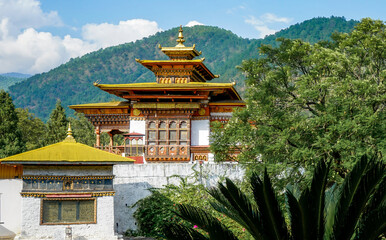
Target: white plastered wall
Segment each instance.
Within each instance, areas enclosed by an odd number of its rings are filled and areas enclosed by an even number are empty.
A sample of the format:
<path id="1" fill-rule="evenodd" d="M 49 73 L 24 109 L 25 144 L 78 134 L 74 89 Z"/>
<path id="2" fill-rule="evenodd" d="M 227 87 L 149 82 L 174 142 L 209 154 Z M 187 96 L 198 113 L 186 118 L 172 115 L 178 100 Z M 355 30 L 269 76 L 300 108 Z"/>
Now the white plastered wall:
<path id="1" fill-rule="evenodd" d="M 134 132 L 138 133 L 145 134 L 146 126 L 145 128 L 146 124 L 146 121 L 144 120 L 131 120 L 130 123 L 130 133 Z"/>
<path id="2" fill-rule="evenodd" d="M 208 120 L 192 120 L 191 123 L 191 144 L 192 146 L 209 145 L 210 124 L 210 121 Z"/>
<path id="3" fill-rule="evenodd" d="M 72 228 L 72 240 L 116 240 L 117 238 L 114 234 L 114 200 L 112 196 L 107 196 L 103 197 L 97 197 L 96 205 L 97 205 L 97 224 L 84 224 L 62 225 L 40 225 L 40 214 L 41 198 L 37 198 L 29 197 L 23 198 L 22 208 L 23 212 L 22 231 L 19 239 L 24 240 L 30 240 L 46 239 L 65 240 L 65 228 L 69 226 Z"/>
<path id="4" fill-rule="evenodd" d="M 0 222 L 2 222 L 2 226 L 15 233 L 16 234 L 20 234 L 21 230 L 22 216 L 22 198 L 20 194 L 22 187 L 22 179 L 0 179 Z"/>
<path id="5" fill-rule="evenodd" d="M 137 132 L 135 133 L 140 133 L 146 135 L 146 121 L 144 120 L 131 120 L 130 123 L 130 133 Z M 146 136 L 144 136 L 143 139 L 143 144 L 145 144 L 146 140 Z M 144 158 L 143 161 L 146 165 L 146 161 Z"/>

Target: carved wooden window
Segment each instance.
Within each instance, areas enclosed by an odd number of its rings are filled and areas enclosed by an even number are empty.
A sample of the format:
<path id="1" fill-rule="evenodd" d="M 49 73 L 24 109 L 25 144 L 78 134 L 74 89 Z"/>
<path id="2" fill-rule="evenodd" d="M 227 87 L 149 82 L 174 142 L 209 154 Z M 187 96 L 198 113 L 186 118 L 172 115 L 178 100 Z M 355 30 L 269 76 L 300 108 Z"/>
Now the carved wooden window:
<path id="1" fill-rule="evenodd" d="M 41 210 L 41 224 L 65 224 L 96 223 L 96 202 L 95 198 L 78 198 L 76 199 L 72 198 L 68 199 L 62 198 L 56 198 L 54 199 L 42 199 Z"/>
<path id="2" fill-rule="evenodd" d="M 178 120 L 168 120 L 152 120 L 148 122 L 148 145 L 157 145 L 161 146 L 166 145 L 188 145 L 190 129 L 188 127 L 188 122 L 185 120 L 180 121 Z"/>
<path id="3" fill-rule="evenodd" d="M 176 145 L 177 143 L 177 130 L 169 130 L 169 145 Z"/>
<path id="4" fill-rule="evenodd" d="M 187 128 L 187 122 L 186 121 L 182 121 L 181 124 L 180 128 Z"/>
<path id="5" fill-rule="evenodd" d="M 161 129 L 165 129 L 166 127 L 166 123 L 163 121 L 161 121 L 159 127 Z"/>
<path id="6" fill-rule="evenodd" d="M 149 127 L 148 136 L 148 142 L 149 140 L 148 144 L 151 145 L 156 145 L 157 135 L 157 133 L 156 128 L 157 130 L 156 123 L 154 121 L 150 121 L 152 122 L 149 122 L 148 129 Z"/>
<path id="7" fill-rule="evenodd" d="M 169 127 L 170 129 L 174 129 L 177 128 L 177 125 L 175 121 L 171 121 Z"/>
<path id="8" fill-rule="evenodd" d="M 156 127 L 156 123 L 153 121 L 149 123 L 149 129 L 155 129 Z"/>

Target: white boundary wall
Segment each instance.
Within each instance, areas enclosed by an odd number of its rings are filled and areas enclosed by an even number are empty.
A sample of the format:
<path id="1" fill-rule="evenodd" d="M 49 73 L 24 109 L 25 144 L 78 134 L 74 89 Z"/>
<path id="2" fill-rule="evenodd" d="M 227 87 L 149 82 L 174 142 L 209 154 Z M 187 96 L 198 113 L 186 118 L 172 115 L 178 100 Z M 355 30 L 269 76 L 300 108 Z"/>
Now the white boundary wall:
<path id="1" fill-rule="evenodd" d="M 206 187 L 215 186 L 220 178 L 224 177 L 228 177 L 234 180 L 242 180 L 244 172 L 240 165 L 233 163 L 208 163 L 200 164 L 178 163 L 154 163 L 150 164 L 141 164 L 115 165 L 113 171 L 115 176 L 114 183 L 114 188 L 116 192 L 115 197 L 97 197 L 97 224 L 89 224 L 71 225 L 73 233 L 73 240 L 100 239 L 115 239 L 114 232 L 123 233 L 129 229 L 137 229 L 135 221 L 132 215 L 136 209 L 130 207 L 139 200 L 151 194 L 149 188 L 161 188 L 167 184 L 178 184 L 179 180 L 176 175 L 183 177 L 192 176 L 196 175 L 198 180 L 202 182 Z M 2 225 L 19 235 L 22 227 L 23 231 L 20 239 L 64 239 L 64 230 L 67 225 L 40 225 L 40 198 L 21 198 L 20 193 L 22 186 L 22 181 L 18 179 L 7 180 L 0 180 L 0 193 L 2 193 L 1 205 L 1 221 L 6 224 Z M 48 168 L 45 173 L 48 175 L 55 173 L 61 175 L 68 171 L 68 169 L 56 169 L 56 170 Z M 70 171 L 74 175 L 84 175 L 84 173 L 75 167 Z M 30 174 L 35 173 L 38 169 L 30 168 L 25 170 Z M 99 174 L 106 174 L 110 170 L 101 168 Z M 23 222 L 22 219 L 22 210 L 23 212 Z"/>
<path id="2" fill-rule="evenodd" d="M 22 216 L 22 198 L 20 194 L 22 187 L 23 183 L 21 179 L 0 179 L 0 222 L 3 222 L 2 226 L 15 233 L 16 234 L 20 234 L 21 230 Z"/>
<path id="3" fill-rule="evenodd" d="M 134 132 L 144 134 L 146 133 L 145 129 L 146 125 L 146 121 L 142 120 L 131 120 L 130 123 L 130 132 Z M 144 140 L 145 142 L 145 138 L 144 136 Z"/>
<path id="4" fill-rule="evenodd" d="M 149 188 L 161 188 L 167 184 L 179 184 L 179 179 L 173 176 L 178 175 L 182 177 L 197 175 L 199 180 L 206 186 L 215 186 L 221 177 L 227 177 L 234 180 L 243 180 L 244 172 L 240 165 L 233 163 L 211 163 L 199 164 L 177 163 L 152 163 L 152 164 L 118 165 L 114 165 L 114 188 L 116 192 L 114 199 L 115 232 L 122 233 L 129 229 L 137 229 L 133 214 L 136 209 L 130 207 L 139 200 L 151 194 Z"/>
<path id="5" fill-rule="evenodd" d="M 40 214 L 41 198 L 23 198 L 22 211 L 23 209 L 23 219 L 21 235 L 19 239 L 32 240 L 53 239 L 58 240 L 65 240 L 65 229 L 68 225 L 72 228 L 72 240 L 115 240 L 118 238 L 114 234 L 114 215 L 112 210 L 113 208 L 114 200 L 112 196 L 107 196 L 105 197 L 97 197 L 97 224 L 50 225 L 40 225 Z"/>

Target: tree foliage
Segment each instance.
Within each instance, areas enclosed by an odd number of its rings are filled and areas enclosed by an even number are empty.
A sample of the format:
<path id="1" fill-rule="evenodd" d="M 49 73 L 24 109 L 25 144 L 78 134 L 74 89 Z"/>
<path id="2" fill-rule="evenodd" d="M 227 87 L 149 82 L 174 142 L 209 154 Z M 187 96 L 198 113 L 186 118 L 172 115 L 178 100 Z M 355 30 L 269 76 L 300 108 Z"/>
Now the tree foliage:
<path id="1" fill-rule="evenodd" d="M 239 161 L 244 162 L 262 161 L 266 163 L 270 171 L 280 175 L 278 181 L 286 182 L 286 177 L 290 177 L 293 182 L 301 180 L 305 175 L 303 171 L 311 171 L 320 157 L 333 160 L 334 178 L 344 177 L 352 166 L 355 159 L 364 154 L 378 155 L 385 160 L 386 152 L 385 86 L 384 82 L 386 75 L 386 44 L 385 23 L 364 18 L 350 34 L 335 34 L 331 43 L 318 43 L 313 45 L 299 40 L 279 39 L 281 45 L 277 48 L 265 45 L 261 46 L 260 51 L 262 58 L 243 61 L 241 68 L 247 75 L 247 107 L 237 112 L 227 125 L 214 131 L 211 147 L 215 154 L 217 160 L 226 160 L 234 150 L 240 150 Z M 259 164 L 250 166 L 263 167 Z"/>
<path id="2" fill-rule="evenodd" d="M 96 136 L 94 127 L 91 123 L 84 115 L 83 113 L 75 113 L 75 117 L 70 117 L 69 120 L 70 124 L 71 122 L 71 126 L 73 133 L 73 135 L 77 142 L 85 144 L 93 147 L 96 141 Z"/>
<path id="3" fill-rule="evenodd" d="M 25 149 L 25 142 L 22 137 L 22 133 L 18 127 L 18 116 L 16 112 L 15 107 L 9 94 L 3 90 L 0 90 L 0 159 L 9 156 L 19 153 L 23 152 Z"/>
<path id="4" fill-rule="evenodd" d="M 134 216 L 138 224 L 138 230 L 128 230 L 127 234 L 131 236 L 136 235 L 152 237 L 156 237 L 161 239 L 165 238 L 163 230 L 169 223 L 178 223 L 181 228 L 188 229 L 194 227 L 191 223 L 184 221 L 176 215 L 175 211 L 177 210 L 176 205 L 181 204 L 187 204 L 206 211 L 217 219 L 236 236 L 241 239 L 247 240 L 251 239 L 250 234 L 242 227 L 233 220 L 227 217 L 223 214 L 216 211 L 210 207 L 210 203 L 211 197 L 204 185 L 205 179 L 209 178 L 209 172 L 203 171 L 200 164 L 192 167 L 194 174 L 186 177 L 176 176 L 169 179 L 169 184 L 165 185 L 164 188 L 151 190 L 152 194 L 145 198 L 140 200 L 132 207 L 139 207 L 134 211 Z M 192 234 L 199 236 L 197 232 L 193 230 Z M 200 170 L 194 169 L 199 166 Z M 219 179 L 226 179 L 223 176 Z M 203 230 L 201 233 L 205 234 Z"/>
<path id="5" fill-rule="evenodd" d="M 30 113 L 28 109 L 17 108 L 18 122 L 18 127 L 20 130 L 22 135 L 22 139 L 26 142 L 26 149 L 27 151 L 42 147 L 45 145 L 45 139 L 47 132 L 47 128 L 45 124 L 39 118 L 35 117 L 33 113 Z"/>
<path id="6" fill-rule="evenodd" d="M 50 115 L 50 117 L 47 123 L 47 127 L 48 129 L 46 137 L 46 141 L 47 145 L 52 144 L 63 141 L 65 138 L 67 133 L 68 123 L 69 122 L 66 116 L 65 111 L 61 104 L 61 100 L 57 100 L 56 107 L 52 111 Z"/>
<path id="7" fill-rule="evenodd" d="M 208 191 L 215 200 L 211 204 L 214 209 L 234 220 L 248 231 L 254 239 L 261 240 L 348 240 L 352 239 L 373 240 L 385 237 L 386 225 L 384 221 L 385 213 L 385 189 L 386 177 L 385 173 L 386 165 L 378 159 L 369 159 L 364 155 L 355 165 L 353 169 L 345 179 L 342 185 L 327 190 L 328 176 L 331 162 L 320 161 L 314 172 L 310 186 L 304 189 L 299 196 L 288 188 L 286 192 L 289 222 L 284 221 L 284 213 L 280 208 L 277 197 L 266 169 L 262 178 L 256 172 L 250 179 L 254 202 L 250 199 L 230 180 L 226 178 L 226 184 L 219 183 L 218 187 Z M 164 228 L 164 232 L 168 239 L 172 240 L 185 239 L 239 239 L 227 227 L 205 210 L 185 204 L 179 204 L 177 213 L 181 218 L 197 226 L 207 232 L 209 237 L 193 230 L 171 223 Z M 376 221 L 371 220 L 374 216 Z"/>
<path id="8" fill-rule="evenodd" d="M 93 82 L 98 81 L 107 84 L 146 82 L 155 80 L 154 74 L 135 61 L 136 58 L 145 59 L 164 59 L 168 58 L 157 48 L 158 44 L 165 46 L 175 46 L 178 29 L 174 28 L 137 41 L 103 49 L 87 54 L 81 57 L 72 59 L 68 62 L 46 73 L 34 75 L 27 80 L 10 87 L 10 92 L 17 107 L 28 108 L 44 121 L 48 120 L 51 109 L 55 107 L 56 99 L 60 98 L 64 106 L 83 103 L 109 101 L 117 98 L 93 86 Z M 219 79 L 213 81 L 226 82 L 236 82 L 237 89 L 242 93 L 245 89 L 244 76 L 236 67 L 241 64 L 242 60 L 254 57 L 254 52 L 262 43 L 269 44 L 275 43 L 276 37 L 298 38 L 309 40 L 329 40 L 332 32 L 349 32 L 357 21 L 347 21 L 343 18 L 333 17 L 329 18 L 316 18 L 290 27 L 264 39 L 246 39 L 239 37 L 231 32 L 217 27 L 207 26 L 184 27 L 184 34 L 186 41 L 185 46 L 196 44 L 198 50 L 202 50 L 205 59 L 205 63 L 212 72 L 221 76 Z M 67 114 L 73 113 L 68 110 Z"/>
<path id="9" fill-rule="evenodd" d="M 0 75 L 0 89 L 7 91 L 9 87 L 13 85 L 26 79 L 28 77 L 16 77 Z"/>

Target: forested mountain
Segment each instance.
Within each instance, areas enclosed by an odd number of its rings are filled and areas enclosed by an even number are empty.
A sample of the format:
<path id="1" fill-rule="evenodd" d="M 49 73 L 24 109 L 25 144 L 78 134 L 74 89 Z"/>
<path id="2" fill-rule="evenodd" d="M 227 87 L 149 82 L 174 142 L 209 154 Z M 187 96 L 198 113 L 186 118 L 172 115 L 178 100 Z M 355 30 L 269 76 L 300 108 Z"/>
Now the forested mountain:
<path id="1" fill-rule="evenodd" d="M 108 101 L 116 98 L 104 92 L 93 86 L 93 82 L 97 81 L 105 84 L 120 83 L 149 82 L 155 80 L 153 73 L 136 62 L 134 58 L 145 59 L 168 59 L 158 48 L 158 44 L 165 46 L 174 46 L 178 32 L 178 28 L 174 28 L 137 41 L 99 50 L 74 59 L 46 73 L 34 75 L 27 80 L 10 87 L 10 93 L 17 107 L 29 108 L 31 112 L 46 121 L 50 112 L 54 107 L 56 102 L 59 98 L 64 106 L 75 104 Z M 217 27 L 205 26 L 184 27 L 185 46 L 196 44 L 196 49 L 204 53 L 199 57 L 206 57 L 205 63 L 214 74 L 219 74 L 220 78 L 214 81 L 221 82 L 237 82 L 236 88 L 242 93 L 244 89 L 244 75 L 235 67 L 241 64 L 242 60 L 258 56 L 257 48 L 262 44 L 276 44 L 275 40 L 277 37 L 300 38 L 307 41 L 314 42 L 321 40 L 329 40 L 331 33 L 336 32 L 349 32 L 357 22 L 352 20 L 348 21 L 341 17 L 331 17 L 329 18 L 316 18 L 294 25 L 275 34 L 262 39 L 246 39 L 239 37 L 231 32 Z"/>
<path id="2" fill-rule="evenodd" d="M 0 90 L 2 89 L 6 91 L 7 91 L 9 87 L 13 85 L 26 79 L 32 75 L 23 74 L 19 73 L 6 73 L 4 74 L 0 74 Z"/>

